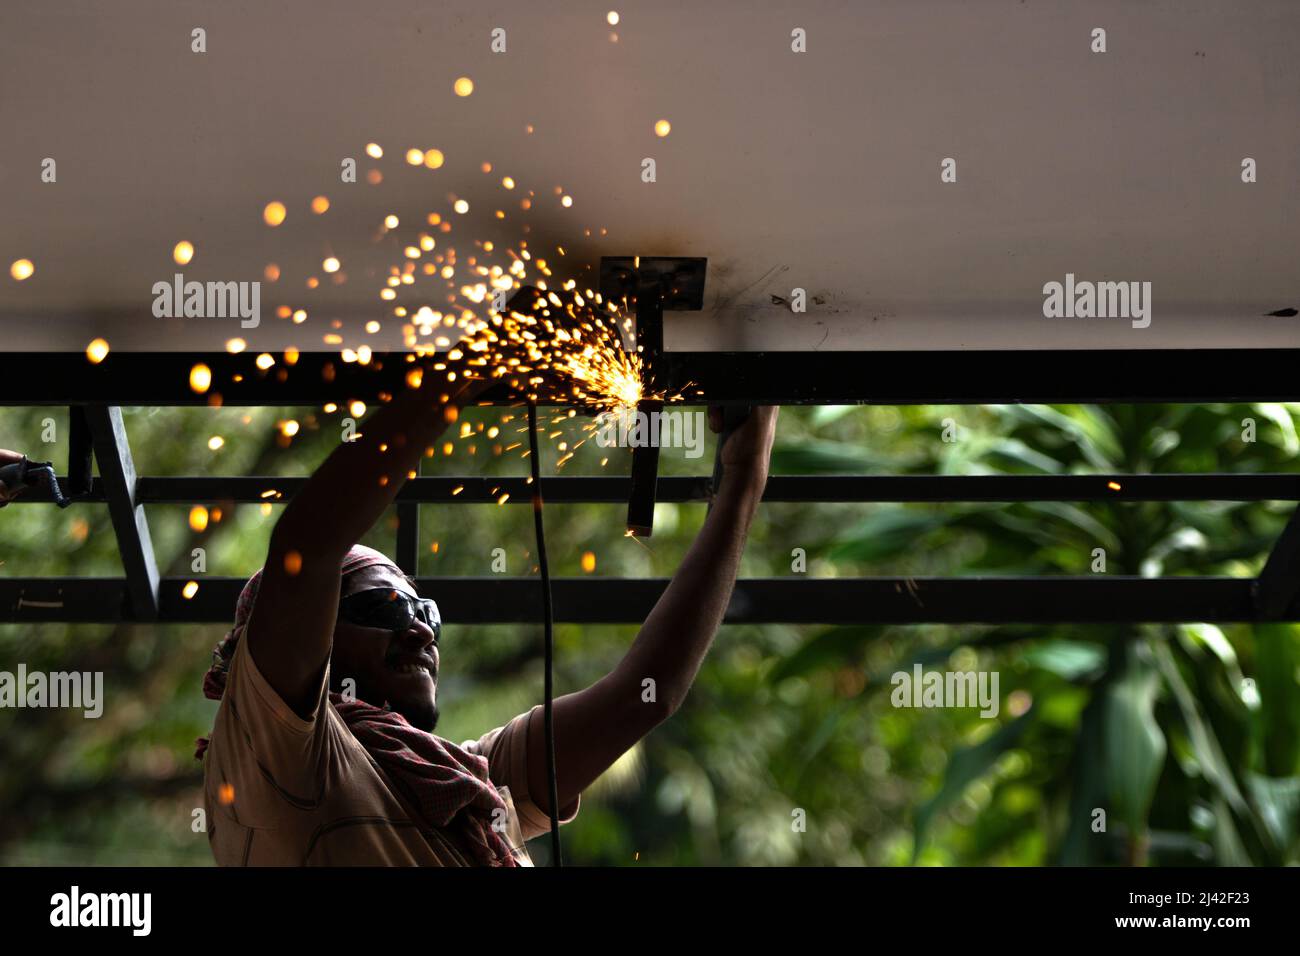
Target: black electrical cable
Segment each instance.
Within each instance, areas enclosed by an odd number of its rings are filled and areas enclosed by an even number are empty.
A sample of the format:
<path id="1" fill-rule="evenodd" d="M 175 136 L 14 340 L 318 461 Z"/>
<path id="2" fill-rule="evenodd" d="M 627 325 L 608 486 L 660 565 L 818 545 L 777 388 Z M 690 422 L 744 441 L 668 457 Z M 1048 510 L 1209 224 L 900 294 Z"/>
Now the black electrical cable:
<path id="1" fill-rule="evenodd" d="M 551 830 L 552 865 L 558 867 L 563 866 L 558 817 L 558 795 L 553 722 L 553 686 L 554 626 L 551 587 L 543 524 L 543 502 L 540 483 L 540 458 L 537 439 L 536 403 L 528 402 L 528 413 L 532 497 L 543 599 L 544 641 L 544 726 L 548 780 Z"/>

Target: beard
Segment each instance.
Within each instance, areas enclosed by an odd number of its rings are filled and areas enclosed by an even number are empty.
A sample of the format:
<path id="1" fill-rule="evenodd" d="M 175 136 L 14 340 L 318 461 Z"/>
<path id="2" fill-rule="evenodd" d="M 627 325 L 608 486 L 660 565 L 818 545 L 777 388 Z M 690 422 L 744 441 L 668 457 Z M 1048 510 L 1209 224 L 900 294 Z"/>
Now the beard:
<path id="1" fill-rule="evenodd" d="M 355 690 L 356 700 L 385 708 L 401 715 L 412 726 L 427 733 L 433 733 L 437 725 L 440 715 L 435 696 L 423 697 L 414 700 L 398 701 L 386 699 L 386 695 L 375 686 L 368 684 Z M 330 692 L 341 693 L 345 690 L 341 679 L 331 676 Z"/>
<path id="2" fill-rule="evenodd" d="M 422 700 L 417 702 L 401 702 L 394 704 L 390 702 L 390 708 L 400 714 L 413 726 L 432 735 L 436 727 L 439 717 L 439 712 L 436 702 L 429 700 Z"/>

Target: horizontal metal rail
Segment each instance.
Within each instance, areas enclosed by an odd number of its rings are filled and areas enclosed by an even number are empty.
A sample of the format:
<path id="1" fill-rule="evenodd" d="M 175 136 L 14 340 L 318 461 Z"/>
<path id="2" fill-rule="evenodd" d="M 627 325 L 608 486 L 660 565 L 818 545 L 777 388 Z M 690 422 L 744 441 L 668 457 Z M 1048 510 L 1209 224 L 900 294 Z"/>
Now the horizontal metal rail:
<path id="1" fill-rule="evenodd" d="M 805 578 L 796 576 L 739 580 L 727 614 L 727 623 L 852 624 L 989 623 L 1250 622 L 1266 620 L 1300 620 L 1298 603 L 1266 617 L 1256 606 L 1251 578 L 1185 577 L 1145 578 L 1100 575 L 1087 576 L 931 578 Z M 113 622 L 132 619 L 126 580 L 114 578 L 0 578 L 0 622 Z M 435 599 L 447 624 L 535 623 L 541 588 L 536 578 L 489 576 L 416 579 L 421 592 Z M 559 578 L 552 581 L 557 622 L 588 624 L 631 624 L 643 621 L 667 586 L 667 579 Z M 193 578 L 165 578 L 159 583 L 159 623 L 226 623 L 232 621 L 236 598 L 244 583 L 242 578 L 197 576 Z M 182 589 L 193 579 L 198 589 L 188 600 Z"/>
<path id="2" fill-rule="evenodd" d="M 1201 474 L 1165 474 L 962 476 L 903 475 L 877 476 L 772 476 L 763 495 L 764 502 L 844 503 L 1098 501 L 1300 501 L 1300 474 L 1272 473 L 1250 474 L 1205 473 Z M 306 478 L 239 476 L 139 476 L 135 489 L 135 501 L 142 504 L 243 503 L 285 503 L 305 485 Z M 460 476 L 409 479 L 397 496 L 398 503 L 484 504 L 509 494 L 508 503 L 529 504 L 530 490 L 525 477 Z M 546 503 L 626 503 L 631 487 L 630 478 L 617 476 L 544 477 L 540 481 Z M 705 476 L 659 477 L 657 501 L 679 503 L 707 501 L 710 479 Z M 79 500 L 94 503 L 106 501 L 103 483 L 96 478 L 89 494 Z M 43 489 L 30 491 L 14 503 L 50 502 L 50 494 Z"/>
<path id="3" fill-rule="evenodd" d="M 727 618 L 729 623 L 1078 623 L 1203 621 L 1232 622 L 1300 619 L 1300 518 L 1293 517 L 1259 578 L 1183 577 L 1149 579 L 1116 577 L 824 578 L 789 577 L 739 581 Z M 214 476 L 135 476 L 118 408 L 74 408 L 73 423 L 98 422 L 96 451 L 101 473 L 85 492 L 85 448 L 73 449 L 74 481 L 84 503 L 108 503 L 123 552 L 126 578 L 0 578 L 0 621 L 31 623 L 143 620 L 179 623 L 229 622 L 243 579 L 197 576 L 190 598 L 182 592 L 190 579 L 156 578 L 144 505 L 215 503 L 287 503 L 307 478 Z M 1134 501 L 1300 501 L 1300 474 L 1145 474 L 1139 475 L 773 476 L 764 495 L 765 502 L 929 502 Z M 461 623 L 535 622 L 541 598 L 536 579 L 495 577 L 423 579 L 421 585 L 440 602 L 446 621 Z M 634 623 L 644 620 L 668 582 L 588 577 L 554 581 L 557 621 L 577 623 Z M 418 504 L 530 501 L 524 477 L 416 477 L 399 492 L 398 560 L 411 571 L 418 551 Z M 541 491 L 549 504 L 625 503 L 631 491 L 631 479 L 617 476 L 543 477 Z M 701 475 L 658 479 L 660 502 L 707 501 L 711 482 Z M 185 389 L 178 391 L 149 381 L 133 383 L 143 404 L 193 404 L 206 400 Z M 309 391 L 281 394 L 281 384 L 244 378 L 254 386 L 245 404 L 300 404 Z M 1274 396 L 1270 389 L 1237 390 L 1247 379 L 1234 372 L 1219 378 L 1218 399 Z M 127 356 L 104 383 L 126 386 L 124 367 L 140 374 L 156 356 Z M 0 403 L 41 404 L 43 384 L 14 402 L 13 381 L 0 376 Z M 349 367 L 332 375 L 330 384 L 347 386 L 346 378 L 375 385 Z M 187 369 L 194 359 L 173 357 L 156 371 Z M 56 386 L 86 393 L 90 386 L 75 375 Z M 77 369 L 94 381 L 103 369 L 78 360 Z M 801 359 L 780 358 L 810 383 L 811 366 L 799 371 Z M 34 490 L 16 501 L 25 504 L 50 500 Z M 752 364 L 729 371 L 741 385 Z M 844 391 L 836 401 L 874 401 Z M 1124 400 L 1155 400 L 1156 391 L 1148 391 Z M 776 360 L 748 355 L 747 363 Z M 750 392 L 771 402 L 774 393 Z M 1121 365 L 1133 356 L 1116 352 Z M 814 401 L 830 400 L 823 390 Z"/>

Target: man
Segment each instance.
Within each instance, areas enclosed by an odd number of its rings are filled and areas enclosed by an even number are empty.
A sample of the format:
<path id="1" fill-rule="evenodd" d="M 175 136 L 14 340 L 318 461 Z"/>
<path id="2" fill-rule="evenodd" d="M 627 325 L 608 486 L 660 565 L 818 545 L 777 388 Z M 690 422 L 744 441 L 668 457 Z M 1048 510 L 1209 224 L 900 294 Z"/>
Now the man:
<path id="1" fill-rule="evenodd" d="M 476 740 L 457 745 L 436 736 L 440 619 L 434 602 L 420 599 L 409 579 L 379 552 L 353 546 L 391 503 L 423 453 L 477 392 L 427 373 L 420 387 L 406 391 L 366 422 L 361 436 L 336 448 L 285 509 L 272 534 L 266 565 L 243 589 L 233 631 L 219 647 L 204 692 L 222 701 L 204 758 L 210 844 L 220 865 L 530 865 L 523 842 L 550 829 L 546 745 L 541 704 Z M 554 700 L 553 717 L 560 820 L 576 816 L 581 792 L 619 757 L 680 706 L 723 618 L 751 521 L 765 485 L 777 409 L 756 407 L 723 448 L 724 477 L 712 510 L 670 584 L 620 663 L 597 683 Z M 656 700 L 643 701 L 643 680 L 655 680 Z"/>

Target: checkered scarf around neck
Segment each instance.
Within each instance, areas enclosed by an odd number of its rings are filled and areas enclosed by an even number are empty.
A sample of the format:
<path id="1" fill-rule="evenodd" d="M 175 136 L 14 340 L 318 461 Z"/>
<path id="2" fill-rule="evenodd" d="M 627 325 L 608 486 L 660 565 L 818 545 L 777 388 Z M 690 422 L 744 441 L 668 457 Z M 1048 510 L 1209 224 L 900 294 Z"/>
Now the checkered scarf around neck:
<path id="1" fill-rule="evenodd" d="M 494 819 L 505 819 L 506 804 L 488 778 L 488 760 L 468 752 L 448 741 L 414 727 L 399 713 L 358 700 L 349 701 L 332 691 L 328 699 L 350 730 L 399 791 L 425 827 L 455 833 L 457 846 L 469 850 L 475 863 L 490 866 L 518 866 L 509 844 L 490 826 Z M 224 692 L 231 660 L 247 625 L 262 576 L 261 569 L 250 578 L 238 598 L 234 627 L 214 649 L 212 666 L 204 677 L 204 694 L 209 699 L 220 700 Z M 341 566 L 343 575 L 374 565 L 396 566 L 381 552 L 360 545 L 352 547 Z M 210 739 L 198 738 L 195 759 L 202 759 Z"/>

